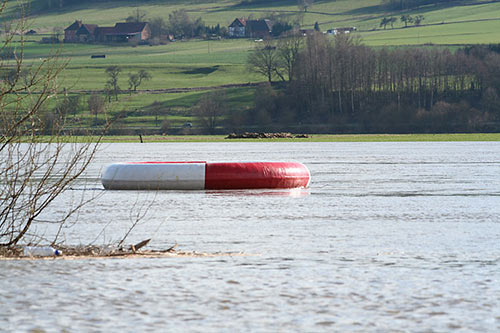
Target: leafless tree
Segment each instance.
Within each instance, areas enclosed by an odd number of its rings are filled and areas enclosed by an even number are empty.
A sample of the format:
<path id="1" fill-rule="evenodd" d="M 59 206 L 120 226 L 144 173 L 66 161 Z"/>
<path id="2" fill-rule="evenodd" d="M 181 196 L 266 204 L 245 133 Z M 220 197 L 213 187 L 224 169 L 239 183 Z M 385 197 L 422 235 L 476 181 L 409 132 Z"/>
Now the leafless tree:
<path id="1" fill-rule="evenodd" d="M 202 128 L 210 134 L 215 134 L 217 128 L 220 124 L 219 122 L 226 111 L 225 98 L 224 94 L 221 92 L 216 92 L 203 95 L 198 103 L 195 108 L 195 113 L 199 121 Z"/>
<path id="2" fill-rule="evenodd" d="M 129 81 L 128 79 L 129 87 L 129 91 L 133 91 L 136 92 L 137 88 L 140 86 L 143 81 L 147 81 L 151 79 L 152 77 L 150 73 L 145 70 L 141 70 L 137 73 L 129 73 Z"/>
<path id="3" fill-rule="evenodd" d="M 288 81 L 293 81 L 294 68 L 297 62 L 299 53 L 303 45 L 304 38 L 300 34 L 295 32 L 291 32 L 286 34 L 285 36 L 278 41 L 278 47 L 279 60 L 282 66 L 286 72 L 288 76 Z"/>
<path id="4" fill-rule="evenodd" d="M 280 55 L 277 48 L 275 44 L 272 40 L 265 40 L 265 41 L 257 45 L 253 51 L 249 54 L 247 62 L 250 71 L 256 72 L 266 77 L 270 83 L 273 79 L 276 75 L 283 81 L 285 81 L 280 64 Z"/>
<path id="5" fill-rule="evenodd" d="M 118 99 L 118 93 L 120 92 L 120 88 L 118 84 L 118 75 L 120 74 L 121 70 L 120 66 L 113 65 L 112 66 L 108 66 L 105 70 L 105 72 L 108 76 L 109 77 L 107 82 L 106 83 L 107 88 L 104 89 L 109 90 L 110 90 L 115 97 L 116 102 Z"/>
<path id="6" fill-rule="evenodd" d="M 422 15 L 417 15 L 413 18 L 413 22 L 414 22 L 416 26 L 420 26 L 422 21 L 426 18 Z"/>
<path id="7" fill-rule="evenodd" d="M 14 69 L 17 74 L 10 80 L 0 81 L 0 247 L 11 247 L 26 240 L 27 235 L 36 239 L 37 235 L 30 232 L 37 220 L 57 198 L 67 190 L 84 171 L 92 160 L 98 148 L 99 138 L 92 143 L 81 144 L 75 143 L 69 133 L 64 133 L 65 115 L 56 115 L 51 133 L 47 136 L 39 136 L 44 130 L 43 113 L 45 101 L 56 96 L 59 89 L 56 79 L 66 65 L 55 52 L 37 64 L 27 68 L 24 61 L 24 38 L 27 26 L 26 21 L 22 17 L 12 26 L 11 33 L 6 35 L 0 49 L 9 48 L 16 37 L 15 59 L 0 61 L 0 67 Z M 86 202 L 82 199 L 66 209 L 56 222 L 61 227 Z M 7 1 L 3 1 L 0 7 L 0 17 L 3 16 Z M 28 80 L 22 80 L 20 75 L 26 68 Z M 55 242 L 59 232 L 53 241 Z"/>
<path id="8" fill-rule="evenodd" d="M 410 15 L 403 15 L 400 17 L 400 21 L 404 23 L 406 28 L 408 25 L 408 24 L 413 22 L 413 17 Z"/>
<path id="9" fill-rule="evenodd" d="M 98 114 L 104 112 L 105 108 L 105 99 L 100 95 L 96 93 L 92 93 L 88 100 L 87 101 L 88 107 L 91 114 L 94 114 L 95 117 L 94 124 L 96 127 L 98 124 Z"/>
<path id="10" fill-rule="evenodd" d="M 157 38 L 159 42 L 160 41 L 162 36 L 166 34 L 168 30 L 167 29 L 167 24 L 163 18 L 161 17 L 155 17 L 150 20 L 149 25 L 150 25 L 152 38 Z"/>

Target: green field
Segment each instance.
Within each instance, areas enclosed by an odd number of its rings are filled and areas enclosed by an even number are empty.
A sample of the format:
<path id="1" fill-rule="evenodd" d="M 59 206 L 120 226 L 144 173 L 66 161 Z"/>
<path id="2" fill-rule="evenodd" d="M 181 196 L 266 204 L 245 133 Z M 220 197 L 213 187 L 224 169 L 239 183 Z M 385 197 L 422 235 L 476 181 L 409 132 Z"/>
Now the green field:
<path id="1" fill-rule="evenodd" d="M 491 1 L 455 1 L 445 5 L 424 7 L 406 12 L 386 12 L 378 0 L 319 0 L 305 13 L 300 21 L 303 28 L 312 28 L 315 22 L 319 23 L 321 30 L 326 30 L 333 27 L 356 26 L 367 43 L 379 45 L 383 43 L 379 40 L 386 38 L 389 45 L 412 44 L 425 43 L 443 44 L 494 43 L 500 41 L 500 3 Z M 188 0 L 184 1 L 164 0 L 152 0 L 147 2 L 127 1 L 108 1 L 85 3 L 64 8 L 63 10 L 37 10 L 40 0 L 32 0 L 32 14 L 29 18 L 34 29 L 47 33 L 56 28 L 64 29 L 76 19 L 81 19 L 86 23 L 110 26 L 123 20 L 132 13 L 135 8 L 140 8 L 150 17 L 162 17 L 167 19 L 169 14 L 178 9 L 186 9 L 191 17 L 201 17 L 206 24 L 227 26 L 237 17 L 264 17 L 271 13 L 280 14 L 292 20 L 300 13 L 296 0 L 279 0 L 257 5 L 241 5 L 239 0 Z M 401 14 L 424 15 L 423 27 L 418 32 L 410 31 L 403 33 L 389 27 L 382 34 L 372 39 L 373 30 L 383 30 L 379 26 L 382 17 L 393 17 L 399 18 Z M 396 22 L 394 28 L 404 27 L 403 23 Z M 404 39 L 411 38 L 410 42 Z"/>
<path id="2" fill-rule="evenodd" d="M 109 108 L 112 115 L 123 110 L 135 112 L 122 121 L 125 126 L 149 128 L 158 126 L 158 118 L 140 111 L 147 111 L 153 102 L 159 102 L 167 112 L 169 122 L 175 127 L 194 120 L 190 110 L 206 91 L 170 92 L 164 90 L 180 88 L 216 87 L 221 85 L 253 83 L 266 80 L 265 78 L 249 72 L 246 65 L 248 53 L 255 45 L 254 40 L 232 39 L 211 41 L 195 39 L 156 46 L 144 46 L 84 44 L 64 44 L 58 48 L 64 61 L 69 61 L 58 80 L 59 86 L 72 94 L 87 94 L 91 91 L 102 91 L 106 83 L 105 68 L 111 65 L 119 65 L 122 70 L 118 83 L 122 90 L 128 90 L 128 74 L 144 69 L 152 73 L 152 79 L 143 83 L 139 88 L 140 92 L 132 94 L 122 93 L 118 101 Z M 379 6 L 379 0 L 317 0 L 302 17 L 302 28 L 311 28 L 316 21 L 323 31 L 334 27 L 356 26 L 359 30 L 353 34 L 360 37 L 365 44 L 375 46 L 430 45 L 460 45 L 480 43 L 500 43 L 500 2 L 484 1 L 469 1 L 467 5 L 448 5 L 423 7 L 404 14 L 424 15 L 425 19 L 419 27 L 411 25 L 407 28 L 399 21 L 385 29 L 378 26 L 382 17 L 401 17 L 402 12 L 389 13 Z M 43 33 L 50 33 L 55 28 L 63 29 L 79 18 L 88 23 L 111 26 L 116 22 L 122 21 L 137 8 L 146 12 L 149 18 L 162 17 L 166 20 L 171 12 L 178 9 L 186 9 L 191 17 L 200 17 L 209 25 L 219 24 L 226 26 L 237 17 L 263 17 L 273 12 L 294 20 L 300 12 L 296 0 L 286 0 L 270 1 L 263 5 L 243 5 L 238 0 L 163 0 L 151 0 L 146 2 L 128 1 L 107 1 L 84 3 L 60 9 L 40 10 L 40 0 L 33 0 L 29 18 L 31 28 Z M 26 63 L 38 64 L 58 47 L 39 43 L 41 35 L 29 36 L 25 46 Z M 244 87 L 225 90 L 230 110 L 244 110 L 253 106 L 254 87 Z M 85 96 L 82 101 L 82 113 L 78 117 L 82 126 L 93 117 L 85 110 L 86 101 Z M 12 0 L 6 14 L 13 15 L 17 12 Z M 91 59 L 92 54 L 106 54 L 106 59 Z M 53 107 L 58 101 L 52 100 L 47 107 Z"/>

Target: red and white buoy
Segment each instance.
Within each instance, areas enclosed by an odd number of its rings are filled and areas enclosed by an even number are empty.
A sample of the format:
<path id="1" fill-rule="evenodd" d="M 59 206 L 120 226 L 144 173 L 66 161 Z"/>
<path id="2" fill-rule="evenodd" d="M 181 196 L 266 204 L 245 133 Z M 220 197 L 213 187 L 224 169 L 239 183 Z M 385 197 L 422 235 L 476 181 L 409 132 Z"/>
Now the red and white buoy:
<path id="1" fill-rule="evenodd" d="M 310 173 L 307 167 L 301 163 L 289 162 L 265 162 L 241 163 L 237 162 L 219 163 L 195 162 L 129 162 L 112 164 L 106 168 L 101 178 L 102 183 L 105 189 L 116 190 L 201 190 L 237 189 L 284 188 L 303 188 L 308 187 L 310 180 Z"/>

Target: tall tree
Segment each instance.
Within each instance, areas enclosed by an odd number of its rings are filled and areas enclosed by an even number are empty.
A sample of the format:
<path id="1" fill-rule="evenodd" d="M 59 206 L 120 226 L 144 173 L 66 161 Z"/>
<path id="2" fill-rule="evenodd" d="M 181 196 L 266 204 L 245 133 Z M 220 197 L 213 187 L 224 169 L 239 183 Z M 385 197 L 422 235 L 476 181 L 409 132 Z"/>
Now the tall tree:
<path id="1" fill-rule="evenodd" d="M 174 10 L 169 16 L 168 21 L 168 31 L 172 34 L 177 38 L 191 37 L 193 34 L 193 28 L 191 20 L 185 9 L 178 10 Z"/>
<path id="2" fill-rule="evenodd" d="M 298 60 L 299 53 L 302 47 L 304 42 L 304 38 L 298 33 L 291 32 L 284 35 L 286 36 L 279 39 L 277 48 L 278 50 L 280 67 L 284 68 L 285 71 L 288 76 L 288 81 L 293 81 L 295 68 L 296 64 Z"/>
<path id="3" fill-rule="evenodd" d="M 98 126 L 98 116 L 99 114 L 104 112 L 105 108 L 105 99 L 100 95 L 96 93 L 92 93 L 88 99 L 87 102 L 89 110 L 89 112 L 95 116 L 94 121 L 94 126 Z"/>
<path id="4" fill-rule="evenodd" d="M 272 82 L 273 78 L 277 76 L 284 81 L 284 77 L 282 73 L 282 68 L 280 65 L 279 53 L 276 46 L 272 40 L 266 40 L 262 43 L 257 45 L 253 51 L 249 55 L 247 61 L 248 67 L 250 71 L 256 72 L 266 77 L 269 82 Z"/>
<path id="5" fill-rule="evenodd" d="M 120 88 L 118 84 L 118 77 L 121 72 L 121 68 L 119 66 L 113 65 L 112 66 L 108 66 L 105 70 L 105 72 L 108 76 L 107 86 L 108 86 L 114 96 L 116 101 L 118 100 L 118 95 L 120 91 Z"/>
<path id="6" fill-rule="evenodd" d="M 198 103 L 195 107 L 195 114 L 201 126 L 207 133 L 211 134 L 215 134 L 220 123 L 222 116 L 226 113 L 226 109 L 225 96 L 222 92 L 216 92 L 203 95 Z"/>
<path id="7" fill-rule="evenodd" d="M 408 24 L 413 22 L 413 17 L 410 15 L 403 15 L 400 17 L 400 21 L 404 23 L 406 28 L 408 25 Z"/>
<path id="8" fill-rule="evenodd" d="M 168 32 L 167 28 L 168 28 L 167 24 L 163 18 L 161 17 L 155 17 L 150 20 L 149 24 L 151 31 L 151 37 L 154 38 L 160 38 Z"/>
<path id="9" fill-rule="evenodd" d="M 390 19 L 385 17 L 381 19 L 380 24 L 379 26 L 381 27 L 385 27 L 383 28 L 386 29 L 386 26 L 390 23 L 389 21 Z"/>
<path id="10" fill-rule="evenodd" d="M 414 22 L 416 26 L 420 26 L 422 21 L 426 18 L 422 15 L 417 15 L 413 18 L 413 22 Z"/>
<path id="11" fill-rule="evenodd" d="M 128 74 L 129 78 L 128 82 L 129 84 L 129 90 L 130 92 L 133 88 L 134 93 L 140 85 L 144 81 L 148 81 L 152 78 L 151 74 L 147 71 L 142 69 L 137 73 L 130 73 Z"/>
<path id="12" fill-rule="evenodd" d="M 389 25 L 390 23 L 392 30 L 394 27 L 394 23 L 398 22 L 397 21 L 397 18 L 393 17 L 392 17 L 390 18 L 389 19 Z"/>
<path id="13" fill-rule="evenodd" d="M 10 33 L 4 34 L 0 48 L 5 49 L 15 44 L 15 58 L 7 63 L 0 60 L 0 67 L 8 67 L 18 72 L 9 80 L 1 80 L 0 85 L 0 213 L 0 247 L 12 248 L 19 244 L 47 242 L 47 236 L 37 233 L 34 227 L 43 214 L 62 195 L 74 184 L 76 179 L 85 171 L 95 155 L 99 141 L 89 140 L 90 143 L 73 144 L 70 128 L 65 127 L 64 117 L 55 115 L 49 132 L 44 121 L 45 105 L 49 99 L 55 99 L 61 88 L 56 80 L 67 64 L 53 51 L 40 61 L 27 67 L 24 58 L 25 35 L 29 26 L 25 18 L 26 10 L 22 3 L 18 7 L 21 11 L 19 20 L 11 26 Z M 61 231 L 67 220 L 86 202 L 76 202 L 76 204 L 58 208 L 62 215 L 52 214 L 50 222 L 58 223 L 58 231 L 48 242 L 53 243 L 57 242 Z M 3 1 L 0 5 L 0 20 L 6 19 L 4 11 L 8 1 Z M 20 74 L 26 69 L 27 80 L 23 80 Z M 48 133 L 41 142 L 40 133 Z"/>

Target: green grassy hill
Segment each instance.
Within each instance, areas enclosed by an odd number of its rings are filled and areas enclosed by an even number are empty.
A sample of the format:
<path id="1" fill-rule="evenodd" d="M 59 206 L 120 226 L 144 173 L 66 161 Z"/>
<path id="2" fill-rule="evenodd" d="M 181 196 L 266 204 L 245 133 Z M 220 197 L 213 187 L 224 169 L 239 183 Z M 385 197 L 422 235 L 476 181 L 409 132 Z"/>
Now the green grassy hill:
<path id="1" fill-rule="evenodd" d="M 306 13 L 299 9 L 296 0 L 284 0 L 270 1 L 212 0 L 84 1 L 65 0 L 66 4 L 61 8 L 57 5 L 59 0 L 31 0 L 28 18 L 31 27 L 41 33 L 50 33 L 56 29 L 62 30 L 78 18 L 86 23 L 110 26 L 123 20 L 138 8 L 147 13 L 148 18 L 161 17 L 167 20 L 169 14 L 178 9 L 186 9 L 192 18 L 201 17 L 207 25 L 228 25 L 237 17 L 265 17 L 273 13 L 292 20 L 300 19 L 302 28 L 312 28 L 317 21 L 322 31 L 336 27 L 357 27 L 357 34 L 365 44 L 376 46 L 422 45 L 426 44 L 455 45 L 482 43 L 500 43 L 500 1 L 475 0 L 465 1 L 454 1 L 446 5 L 427 6 L 404 12 L 390 12 L 376 0 L 316 0 Z M 158 127 L 158 120 L 146 112 L 154 101 L 159 102 L 169 115 L 170 126 L 180 126 L 185 122 L 193 120 L 189 110 L 199 99 L 204 92 L 199 91 L 160 93 L 151 90 L 181 88 L 194 88 L 258 82 L 265 79 L 245 70 L 248 52 L 255 44 L 253 40 L 233 39 L 216 41 L 196 40 L 176 42 L 158 46 L 150 46 L 63 44 L 59 52 L 70 62 L 60 77 L 60 84 L 73 94 L 85 92 L 103 90 L 107 78 L 104 73 L 106 66 L 117 65 L 123 69 L 118 83 L 123 90 L 128 87 L 127 74 L 145 69 L 151 72 L 153 79 L 140 86 L 141 94 L 123 94 L 113 108 L 113 113 L 125 110 L 134 111 L 123 122 L 128 126 Z M 231 109 L 239 110 L 252 107 L 254 87 L 242 87 L 225 90 Z M 53 46 L 38 43 L 40 36 L 29 36 L 25 49 L 25 56 L 28 62 L 37 63 L 53 50 Z M 424 15 L 425 19 L 419 27 L 411 25 L 405 28 L 399 17 L 404 14 Z M 86 110 L 85 97 L 82 102 L 82 113 L 79 118 L 83 126 L 92 117 Z M 10 1 L 6 14 L 12 18 L 20 14 L 15 1 Z M 379 27 L 383 17 L 394 17 L 399 19 L 393 26 Z M 90 59 L 91 54 L 106 54 L 106 59 Z M 52 8 L 47 8 L 49 2 Z"/>
<path id="2" fill-rule="evenodd" d="M 301 25 L 305 28 L 311 28 L 317 21 L 323 31 L 335 27 L 356 26 L 366 43 L 376 45 L 421 44 L 425 43 L 444 44 L 495 43 L 500 41 L 500 2 L 484 0 L 456 1 L 437 6 L 427 6 L 404 12 L 387 12 L 386 7 L 381 6 L 379 0 L 318 0 L 304 13 L 300 11 L 295 0 L 259 1 L 253 5 L 252 1 L 230 0 L 191 0 L 181 1 L 175 0 L 125 1 L 82 1 L 78 4 L 65 6 L 61 8 L 42 9 L 48 0 L 32 0 L 30 14 L 34 28 L 49 33 L 54 27 L 65 28 L 76 19 L 81 19 L 87 23 L 103 25 L 112 25 L 116 22 L 124 20 L 137 7 L 147 13 L 148 17 L 166 17 L 176 9 L 186 9 L 192 17 L 201 17 L 206 24 L 227 26 L 237 17 L 263 17 L 273 13 L 283 15 L 292 19 L 302 13 Z M 399 17 L 403 14 L 416 15 L 424 15 L 423 27 L 401 29 L 405 25 L 399 21 L 394 24 L 394 29 L 389 28 L 385 29 L 379 27 L 382 17 Z"/>

